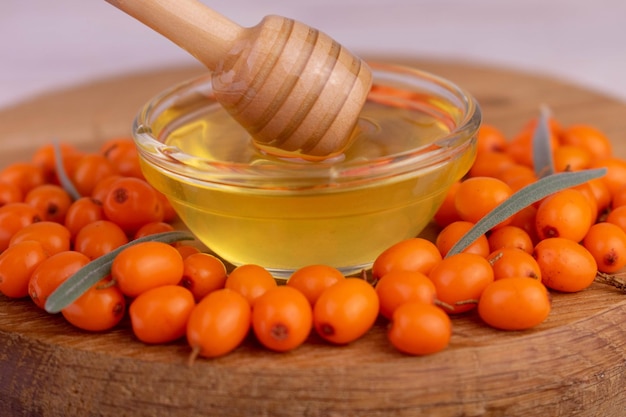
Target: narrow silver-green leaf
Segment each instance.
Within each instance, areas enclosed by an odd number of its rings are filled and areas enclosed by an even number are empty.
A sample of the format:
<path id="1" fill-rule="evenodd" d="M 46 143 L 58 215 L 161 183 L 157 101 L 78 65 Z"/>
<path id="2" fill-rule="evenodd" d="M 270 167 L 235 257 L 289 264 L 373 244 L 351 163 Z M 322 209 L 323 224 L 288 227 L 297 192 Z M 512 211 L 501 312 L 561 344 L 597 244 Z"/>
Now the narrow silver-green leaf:
<path id="1" fill-rule="evenodd" d="M 118 254 L 125 249 L 138 243 L 150 241 L 156 241 L 166 243 L 171 243 L 186 240 L 193 240 L 194 236 L 190 232 L 182 231 L 172 231 L 146 236 L 132 241 L 115 249 L 115 250 L 94 260 L 79 270 L 60 285 L 47 299 L 45 305 L 45 310 L 50 313 L 58 313 L 77 299 L 90 288 L 100 280 L 108 275 L 111 271 L 111 266 L 113 261 Z"/>
<path id="2" fill-rule="evenodd" d="M 475 224 L 450 250 L 446 256 L 451 256 L 464 250 L 481 236 L 497 225 L 515 214 L 521 210 L 548 196 L 561 190 L 576 186 L 584 183 L 590 180 L 604 176 L 607 172 L 606 168 L 600 168 L 598 169 L 559 173 L 544 177 L 518 191 L 491 211 Z"/>
<path id="3" fill-rule="evenodd" d="M 61 149 L 59 141 L 56 138 L 53 142 L 54 157 L 56 170 L 59 181 L 62 187 L 70 196 L 74 201 L 82 197 L 67 174 L 65 167 L 63 163 L 63 158 Z"/>
<path id="4" fill-rule="evenodd" d="M 549 125 L 550 113 L 549 109 L 544 106 L 541 109 L 537 124 L 533 132 L 532 139 L 532 150 L 534 170 L 537 178 L 542 178 L 551 175 L 555 172 L 551 139 L 551 130 Z"/>

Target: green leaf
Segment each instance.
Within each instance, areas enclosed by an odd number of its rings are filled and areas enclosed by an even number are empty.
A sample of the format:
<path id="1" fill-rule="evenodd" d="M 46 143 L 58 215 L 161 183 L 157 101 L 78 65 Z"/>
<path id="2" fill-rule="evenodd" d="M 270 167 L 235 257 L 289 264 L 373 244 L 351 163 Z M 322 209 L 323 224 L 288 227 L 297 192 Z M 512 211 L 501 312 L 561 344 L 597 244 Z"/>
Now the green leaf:
<path id="1" fill-rule="evenodd" d="M 186 240 L 193 240 L 194 236 L 190 232 L 182 231 L 172 231 L 146 236 L 132 241 L 115 249 L 115 250 L 94 260 L 79 270 L 60 285 L 47 299 L 45 305 L 45 310 L 49 313 L 58 313 L 77 299 L 95 284 L 103 278 L 110 274 L 112 262 L 119 253 L 125 249 L 136 244 L 149 241 L 156 241 L 166 243 L 171 243 Z"/>
<path id="2" fill-rule="evenodd" d="M 600 169 L 587 170 L 572 172 L 566 172 L 554 174 L 544 177 L 533 183 L 519 190 L 506 200 L 496 207 L 475 224 L 450 250 L 446 256 L 448 257 L 461 252 L 464 250 L 481 236 L 497 225 L 523 209 L 558 191 L 579 185 L 593 179 L 606 175 L 607 168 L 598 168 Z"/>
<path id="3" fill-rule="evenodd" d="M 544 106 L 541 109 L 537 124 L 533 132 L 532 141 L 532 150 L 534 170 L 537 178 L 542 178 L 551 175 L 555 173 L 552 144 L 551 139 L 551 130 L 549 124 L 550 114 L 550 110 Z"/>
<path id="4" fill-rule="evenodd" d="M 55 139 L 53 142 L 54 157 L 57 174 L 59 181 L 64 190 L 68 193 L 74 201 L 82 197 L 67 174 L 63 161 L 62 153 L 59 141 Z"/>

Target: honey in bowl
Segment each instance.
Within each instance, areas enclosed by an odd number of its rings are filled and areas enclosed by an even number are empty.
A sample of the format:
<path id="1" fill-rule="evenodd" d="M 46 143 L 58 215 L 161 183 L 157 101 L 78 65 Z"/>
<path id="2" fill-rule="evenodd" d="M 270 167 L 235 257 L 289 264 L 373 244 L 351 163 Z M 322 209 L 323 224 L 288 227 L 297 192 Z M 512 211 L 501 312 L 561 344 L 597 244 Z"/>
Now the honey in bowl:
<path id="1" fill-rule="evenodd" d="M 209 77 L 201 77 L 167 91 L 149 102 L 135 120 L 134 131 L 146 179 L 168 197 L 184 223 L 211 250 L 233 265 L 256 264 L 266 267 L 277 277 L 287 277 L 296 269 L 309 264 L 330 264 L 348 275 L 369 267 L 382 251 L 400 240 L 415 236 L 429 223 L 451 185 L 469 170 L 475 155 L 474 137 L 480 123 L 480 110 L 471 96 L 447 81 L 413 69 L 373 63 L 374 84 L 353 134 L 352 145 L 342 154 L 320 161 L 310 161 L 294 155 L 287 157 L 271 155 L 253 145 L 249 135 L 213 98 Z"/>

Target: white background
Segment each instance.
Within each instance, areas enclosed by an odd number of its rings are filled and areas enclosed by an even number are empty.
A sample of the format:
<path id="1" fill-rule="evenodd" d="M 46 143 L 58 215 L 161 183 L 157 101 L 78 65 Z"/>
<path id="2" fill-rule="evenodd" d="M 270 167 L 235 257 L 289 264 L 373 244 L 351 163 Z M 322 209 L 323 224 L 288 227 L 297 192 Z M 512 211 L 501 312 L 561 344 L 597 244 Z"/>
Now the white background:
<path id="1" fill-rule="evenodd" d="M 276 14 L 294 18 L 322 30 L 358 54 L 445 58 L 467 60 L 521 69 L 574 82 L 626 100 L 626 1 L 620 0 L 227 0 L 202 0 L 209 6 L 243 26 L 254 26 L 265 15 Z M 42 92 L 127 72 L 194 63 L 194 59 L 167 40 L 102 0 L 0 0 L 0 108 L 33 97 Z"/>

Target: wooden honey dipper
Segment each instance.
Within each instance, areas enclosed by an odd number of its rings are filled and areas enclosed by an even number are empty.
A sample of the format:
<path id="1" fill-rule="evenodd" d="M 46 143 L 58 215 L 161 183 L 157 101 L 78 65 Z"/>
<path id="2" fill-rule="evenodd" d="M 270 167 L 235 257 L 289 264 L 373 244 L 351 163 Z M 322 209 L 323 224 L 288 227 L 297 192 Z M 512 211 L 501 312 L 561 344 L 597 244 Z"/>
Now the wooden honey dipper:
<path id="1" fill-rule="evenodd" d="M 275 16 L 267 16 L 256 26 L 245 29 L 196 0 L 105 0 L 111 4 L 150 27 L 190 53 L 212 71 L 212 85 L 216 100 L 250 133 L 256 145 L 272 154 L 302 157 L 308 159 L 321 159 L 341 153 L 351 142 L 351 135 L 372 83 L 372 76 L 368 65 L 323 33 L 291 19 Z"/>

